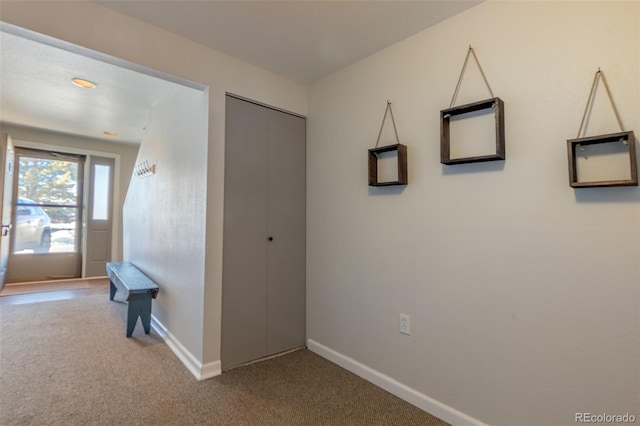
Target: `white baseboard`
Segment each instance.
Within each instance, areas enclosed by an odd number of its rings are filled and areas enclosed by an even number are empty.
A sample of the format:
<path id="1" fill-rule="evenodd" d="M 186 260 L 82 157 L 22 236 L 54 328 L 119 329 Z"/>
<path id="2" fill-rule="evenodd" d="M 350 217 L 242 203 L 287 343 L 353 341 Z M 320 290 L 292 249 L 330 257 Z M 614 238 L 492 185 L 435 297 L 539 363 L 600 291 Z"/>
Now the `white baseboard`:
<path id="1" fill-rule="evenodd" d="M 447 405 L 417 391 L 349 357 L 319 343 L 311 339 L 307 339 L 307 345 L 308 349 L 317 354 L 389 392 L 398 397 L 423 410 L 455 426 L 487 426 L 486 424 Z"/>
<path id="2" fill-rule="evenodd" d="M 203 364 L 192 354 L 182 344 L 179 340 L 177 340 L 152 314 L 151 319 L 151 326 L 163 339 L 167 345 L 194 376 L 195 376 L 197 380 L 204 380 L 221 374 L 221 361 L 216 361 L 205 364 Z"/>

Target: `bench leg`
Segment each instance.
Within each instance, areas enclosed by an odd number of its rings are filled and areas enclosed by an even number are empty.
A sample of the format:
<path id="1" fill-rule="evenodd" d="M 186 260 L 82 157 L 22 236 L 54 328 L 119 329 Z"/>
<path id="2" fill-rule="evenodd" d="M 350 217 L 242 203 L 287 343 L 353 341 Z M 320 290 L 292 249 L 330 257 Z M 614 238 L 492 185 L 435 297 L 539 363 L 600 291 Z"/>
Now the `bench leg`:
<path id="1" fill-rule="evenodd" d="M 140 317 L 144 330 L 145 334 L 150 334 L 150 321 L 152 297 L 150 293 L 146 293 L 144 294 L 132 294 L 129 299 L 128 304 L 127 332 L 126 336 L 131 337 L 137 321 L 138 317 Z"/>
<path id="2" fill-rule="evenodd" d="M 116 286 L 112 283 L 114 282 L 110 281 L 110 300 L 113 300 L 116 293 Z"/>

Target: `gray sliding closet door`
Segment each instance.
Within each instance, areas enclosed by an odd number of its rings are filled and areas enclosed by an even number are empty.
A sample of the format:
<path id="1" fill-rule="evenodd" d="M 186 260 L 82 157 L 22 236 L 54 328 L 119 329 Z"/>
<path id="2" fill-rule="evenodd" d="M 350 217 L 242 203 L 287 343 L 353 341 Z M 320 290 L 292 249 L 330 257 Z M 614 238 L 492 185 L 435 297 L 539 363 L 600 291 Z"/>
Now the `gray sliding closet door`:
<path id="1" fill-rule="evenodd" d="M 305 315 L 305 214 L 305 119 L 227 95 L 226 102 L 225 188 L 223 263 L 222 338 L 221 356 L 223 369 L 305 345 Z"/>

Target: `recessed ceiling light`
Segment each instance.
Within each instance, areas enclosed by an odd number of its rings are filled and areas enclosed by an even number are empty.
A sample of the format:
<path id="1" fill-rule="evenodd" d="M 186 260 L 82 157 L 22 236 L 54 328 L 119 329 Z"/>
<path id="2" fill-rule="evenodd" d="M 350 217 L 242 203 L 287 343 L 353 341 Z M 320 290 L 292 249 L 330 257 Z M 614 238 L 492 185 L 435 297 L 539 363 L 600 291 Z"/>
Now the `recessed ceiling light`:
<path id="1" fill-rule="evenodd" d="M 116 136 L 118 133 L 114 131 L 104 131 L 103 133 L 108 136 Z"/>
<path id="2" fill-rule="evenodd" d="M 78 78 L 74 78 L 71 80 L 73 84 L 79 87 L 86 88 L 95 88 L 96 84 L 90 81 L 84 79 Z"/>

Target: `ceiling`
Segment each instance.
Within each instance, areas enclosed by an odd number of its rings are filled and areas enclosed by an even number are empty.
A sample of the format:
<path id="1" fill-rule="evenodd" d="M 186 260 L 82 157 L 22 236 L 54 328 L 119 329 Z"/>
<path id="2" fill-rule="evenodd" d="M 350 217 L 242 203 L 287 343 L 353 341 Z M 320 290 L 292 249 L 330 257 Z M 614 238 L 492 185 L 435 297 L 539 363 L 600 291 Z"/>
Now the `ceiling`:
<path id="1" fill-rule="evenodd" d="M 153 77 L 76 53 L 5 32 L 0 32 L 0 118 L 2 122 L 101 139 L 107 139 L 120 142 L 138 143 L 141 139 L 152 108 L 167 92 L 180 86 L 165 80 Z M 88 89 L 75 86 L 70 79 L 78 77 L 88 79 L 97 84 L 96 88 Z M 106 136 L 104 131 L 116 131 L 116 136 Z"/>
<path id="2" fill-rule="evenodd" d="M 109 0 L 96 3 L 159 27 L 304 84 L 309 84 L 475 5 L 480 1 L 403 1 L 317 1 L 310 0 L 288 1 L 192 1 L 188 0 L 128 1 Z M 137 143 L 141 140 L 152 107 L 169 91 L 182 86 L 98 59 L 78 49 L 60 48 L 54 43 L 48 43 L 6 31 L 0 31 L 0 120 L 4 122 L 90 137 Z M 81 89 L 70 83 L 73 77 L 84 77 L 98 83 L 95 89 Z M 105 136 L 103 131 L 116 130 L 117 136 Z"/>
<path id="3" fill-rule="evenodd" d="M 471 7 L 480 2 L 467 0 L 377 1 L 264 1 L 193 1 L 189 0 L 139 1 L 95 1 L 102 5 L 261 67 L 304 84 L 309 84 Z"/>

